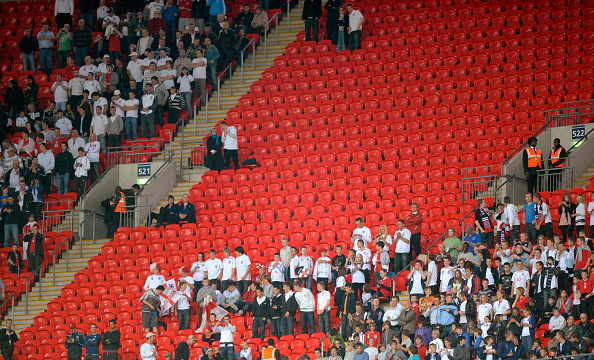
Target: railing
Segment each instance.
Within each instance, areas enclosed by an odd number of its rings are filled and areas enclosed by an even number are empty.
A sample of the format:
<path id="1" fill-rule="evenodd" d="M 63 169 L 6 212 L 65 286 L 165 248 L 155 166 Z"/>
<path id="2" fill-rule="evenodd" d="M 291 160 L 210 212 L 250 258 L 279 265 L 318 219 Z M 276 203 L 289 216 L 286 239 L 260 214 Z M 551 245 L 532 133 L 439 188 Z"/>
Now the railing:
<path id="1" fill-rule="evenodd" d="M 221 88 L 222 79 L 228 71 L 229 75 L 228 74 L 229 83 L 229 95 L 232 95 L 232 71 L 233 69 L 232 64 L 228 64 L 227 66 L 217 78 L 217 105 L 219 110 L 220 108 L 220 95 L 222 91 Z"/>
<path id="2" fill-rule="evenodd" d="M 126 205 L 126 213 L 114 213 L 114 216 L 119 216 L 119 227 L 129 227 L 133 228 L 141 225 L 142 221 L 150 216 L 154 205 L 148 204 L 145 205 Z"/>
<path id="3" fill-rule="evenodd" d="M 253 45 L 252 60 L 252 69 L 255 69 L 256 47 L 255 43 L 256 37 L 253 37 L 248 43 L 240 52 L 240 58 L 239 58 L 241 65 L 241 82 L 245 81 L 244 80 L 244 74 L 245 54 L 249 48 L 249 47 Z"/>
<path id="4" fill-rule="evenodd" d="M 514 174 L 510 176 L 506 175 L 502 176 L 502 178 L 507 178 L 497 187 L 497 191 L 495 193 L 496 197 L 494 203 L 495 205 L 501 202 L 499 198 L 499 190 L 500 190 L 506 185 L 510 182 L 512 183 L 511 202 L 512 204 L 516 204 L 515 199 L 515 185 L 517 180 L 521 179 L 517 178 L 516 174 Z M 525 179 L 522 180 L 525 181 Z"/>
<path id="5" fill-rule="evenodd" d="M 329 338 L 330 333 L 329 332 L 325 334 L 320 341 L 321 345 L 321 353 L 324 354 L 324 341 L 328 336 Z M 340 327 L 341 325 L 341 323 L 332 328 L 332 329 L 336 329 Z M 333 346 L 333 345 L 334 344 L 330 345 Z"/>
<path id="6" fill-rule="evenodd" d="M 574 167 L 565 167 L 561 168 L 550 168 L 539 170 L 537 170 L 537 186 L 536 191 L 548 191 L 553 192 L 560 189 L 568 189 L 572 188 L 574 183 L 573 179 Z"/>
<path id="7" fill-rule="evenodd" d="M 60 251 L 64 245 L 65 243 L 66 245 L 65 249 L 66 253 L 66 271 L 69 271 L 69 243 L 70 239 L 71 238 L 67 237 L 62 242 L 53 252 L 53 280 L 53 284 L 55 287 L 56 275 L 56 260 L 58 251 Z M 82 238 L 80 242 L 82 244 Z M 81 247 L 82 250 L 82 245 Z M 81 256 L 82 258 L 82 253 Z"/>
<path id="8" fill-rule="evenodd" d="M 557 360 L 573 360 L 576 358 L 582 358 L 589 357 L 594 355 L 594 352 L 590 352 L 592 353 L 579 354 L 571 355 L 559 356 L 555 356 L 554 359 Z M 550 357 L 546 357 L 548 358 L 539 358 L 535 360 L 549 360 L 553 359 Z"/>
<path id="9" fill-rule="evenodd" d="M 462 228 L 460 240 L 461 239 L 463 240 L 466 234 L 466 230 L 464 224 L 464 220 L 471 216 L 474 218 L 475 211 L 478 209 L 478 206 L 475 206 L 472 210 L 460 219 L 461 224 Z M 473 223 L 472 221 L 474 228 L 474 220 Z M 447 230 L 446 233 L 445 235 L 447 235 Z"/>
<path id="10" fill-rule="evenodd" d="M 268 21 L 264 26 L 264 53 L 266 57 L 267 55 L 267 41 L 268 43 L 267 37 L 268 39 L 267 33 L 269 26 L 269 25 L 273 20 L 277 20 L 276 22 L 275 31 L 276 33 L 275 38 L 276 36 L 275 44 L 278 45 L 278 34 L 279 14 L 281 13 L 276 13 L 272 18 L 268 20 Z"/>
<path id="11" fill-rule="evenodd" d="M 51 227 L 59 225 L 64 221 L 68 219 L 70 220 L 70 231 L 72 232 L 74 229 L 74 221 L 73 217 L 74 213 L 74 207 L 71 209 L 67 209 L 47 210 L 42 212 L 42 222 L 43 226 L 41 230 L 43 232 L 50 231 Z"/>
<path id="12" fill-rule="evenodd" d="M 88 220 L 92 218 L 92 238 L 93 244 L 95 243 L 96 239 L 96 218 L 98 215 L 101 216 L 100 214 L 98 214 L 96 210 L 92 211 L 88 210 L 82 210 L 85 215 L 88 212 L 90 214 L 86 215 L 82 221 L 80 221 L 78 227 L 79 227 L 78 234 L 79 234 L 81 239 L 82 239 L 83 234 L 83 230 L 82 230 L 84 225 Z M 82 241 L 80 241 L 80 255 L 82 258 Z"/>
<path id="13" fill-rule="evenodd" d="M 566 107 L 557 109 L 545 110 L 544 112 L 546 120 L 546 124 L 548 128 L 556 127 L 574 125 L 579 125 L 581 122 L 581 116 L 594 115 L 594 99 L 563 103 Z"/>
<path id="14" fill-rule="evenodd" d="M 0 306 L 0 317 L 4 312 L 3 310 L 5 307 L 8 308 L 8 303 L 10 300 L 11 304 L 11 318 L 14 325 L 14 315 L 15 299 L 16 295 L 15 293 L 11 293 L 9 297 L 4 300 Z"/>
<path id="15" fill-rule="evenodd" d="M 29 305 L 29 286 L 32 276 L 33 278 L 38 271 L 39 273 L 39 277 L 38 286 L 39 290 L 38 299 L 42 300 L 41 299 L 42 295 L 41 296 L 42 290 L 42 281 L 43 277 L 42 275 L 42 271 L 41 271 L 44 265 L 43 263 L 38 267 L 37 267 L 25 281 L 26 290 L 25 299 L 26 297 L 25 304 L 25 312 L 28 313 L 29 311 L 28 305 Z"/>
<path id="16" fill-rule="evenodd" d="M 192 169 L 200 166 L 204 166 L 202 159 L 205 154 L 206 156 L 206 147 L 203 140 L 198 140 L 182 141 L 180 148 L 180 164 L 179 177 L 183 178 L 185 168 L 186 169 Z M 192 152 L 196 149 L 201 149 L 198 153 L 198 158 L 194 160 L 198 163 L 194 164 L 193 165 Z M 186 158 L 188 154 L 187 151 L 189 151 L 189 157 L 186 162 Z M 186 154 L 186 156 L 183 155 Z"/>
<path id="17" fill-rule="evenodd" d="M 480 176 L 465 178 L 462 179 L 462 202 L 479 197 L 491 197 L 495 198 L 496 194 L 498 190 L 494 185 L 496 186 L 499 176 L 494 174 L 490 175 Z"/>
<path id="18" fill-rule="evenodd" d="M 194 125 L 193 128 L 194 132 L 194 136 L 197 135 L 197 118 L 198 110 L 200 110 L 202 106 L 201 102 L 204 97 L 206 97 L 205 102 L 204 100 L 205 106 L 205 121 L 208 122 L 208 93 L 206 90 L 204 94 L 203 94 L 194 102 L 193 106 L 194 122 L 193 120 Z"/>
<path id="19" fill-rule="evenodd" d="M 575 143 L 572 147 L 567 150 L 567 154 L 571 153 L 574 149 L 580 146 L 594 131 L 594 127 L 588 131 L 585 135 L 573 142 Z"/>

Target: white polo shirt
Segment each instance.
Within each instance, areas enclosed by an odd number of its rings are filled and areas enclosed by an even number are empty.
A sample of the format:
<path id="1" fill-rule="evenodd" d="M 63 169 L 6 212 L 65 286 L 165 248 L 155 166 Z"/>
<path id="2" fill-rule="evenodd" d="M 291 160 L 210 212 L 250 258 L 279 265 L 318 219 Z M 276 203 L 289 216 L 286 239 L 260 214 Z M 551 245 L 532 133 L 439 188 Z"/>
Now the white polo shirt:
<path id="1" fill-rule="evenodd" d="M 251 264 L 250 258 L 247 255 L 243 254 L 235 259 L 235 262 L 237 274 L 237 279 L 238 281 L 242 279 L 243 275 L 247 273 L 245 280 L 251 280 L 251 274 L 249 270 L 248 269 Z"/>
<path id="2" fill-rule="evenodd" d="M 410 249 L 410 245 L 411 231 L 406 228 L 405 227 L 402 231 L 398 230 L 396 232 L 394 236 L 394 240 L 396 243 L 396 247 L 395 252 L 398 253 L 409 253 Z M 398 235 L 400 232 L 401 236 L 409 241 L 409 244 L 404 241 L 398 239 Z"/>
<path id="3" fill-rule="evenodd" d="M 208 259 L 205 263 L 206 270 L 208 274 L 208 279 L 210 280 L 217 279 L 222 270 L 223 266 L 222 262 L 220 259 L 216 258 L 214 260 Z"/>
<path id="4" fill-rule="evenodd" d="M 317 294 L 317 311 L 321 311 L 323 308 L 331 298 L 330 292 L 326 290 L 324 290 L 324 291 Z M 325 311 L 329 311 L 331 307 L 331 303 L 330 306 Z"/>
<path id="5" fill-rule="evenodd" d="M 224 149 L 227 150 L 238 150 L 237 132 L 236 128 L 233 126 L 229 126 L 228 129 L 227 134 L 223 134 L 222 140 L 224 144 Z M 235 137 L 229 136 L 231 135 L 235 135 Z"/>
<path id="6" fill-rule="evenodd" d="M 130 74 L 135 81 L 137 82 L 141 82 L 144 80 L 142 68 L 141 70 L 142 62 L 142 60 L 138 59 L 136 61 L 130 60 L 127 66 L 127 70 L 130 70 Z"/>
<path id="7" fill-rule="evenodd" d="M 234 258 L 230 256 L 229 258 L 225 258 L 222 260 L 223 268 L 223 272 L 222 279 L 223 281 L 228 280 L 232 278 L 235 272 L 236 265 L 235 262 L 235 258 Z"/>

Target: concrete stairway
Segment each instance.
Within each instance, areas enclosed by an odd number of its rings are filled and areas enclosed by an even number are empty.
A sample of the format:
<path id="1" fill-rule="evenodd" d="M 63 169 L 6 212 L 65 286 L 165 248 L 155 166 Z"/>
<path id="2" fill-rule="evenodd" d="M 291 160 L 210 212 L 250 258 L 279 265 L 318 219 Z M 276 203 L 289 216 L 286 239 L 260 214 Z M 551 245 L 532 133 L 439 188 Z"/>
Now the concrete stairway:
<path id="1" fill-rule="evenodd" d="M 587 171 L 585 172 L 574 181 L 573 187 L 575 188 L 580 187 L 580 188 L 584 188 L 588 187 L 588 180 L 594 176 L 594 167 L 589 167 Z"/>
<path id="2" fill-rule="evenodd" d="M 261 79 L 262 72 L 273 65 L 273 60 L 278 56 L 283 54 L 287 44 L 295 41 L 297 35 L 302 28 L 301 15 L 298 8 L 293 8 L 289 15 L 290 31 L 286 26 L 286 13 L 279 25 L 278 34 L 278 46 L 275 42 L 276 34 L 275 28 L 268 36 L 267 55 L 264 54 L 263 38 L 256 50 L 255 61 L 255 68 L 252 67 L 253 54 L 243 63 L 244 79 L 241 81 L 241 68 L 237 67 L 230 81 L 226 80 L 217 94 L 213 94 L 208 103 L 208 120 L 204 108 L 198 113 L 194 120 L 189 122 L 183 130 L 183 138 L 185 143 L 182 160 L 181 153 L 182 133 L 178 133 L 171 145 L 179 174 L 179 167 L 181 163 L 187 164 L 192 149 L 200 145 L 203 139 L 219 121 L 226 119 L 226 114 L 228 110 L 237 105 L 239 98 L 248 92 L 252 83 Z M 197 172 L 193 170 L 184 171 L 184 180 L 189 181 L 195 181 L 198 179 L 193 175 Z M 168 144 L 159 159 L 163 159 L 167 156 L 170 145 Z M 218 98 L 220 94 L 220 109 L 218 105 Z"/>
<path id="3" fill-rule="evenodd" d="M 25 327 L 33 325 L 33 319 L 38 313 L 46 310 L 47 303 L 54 298 L 59 296 L 64 285 L 73 282 L 73 278 L 77 271 L 87 268 L 87 264 L 91 257 L 100 254 L 102 245 L 109 240 L 96 240 L 94 244 L 91 240 L 82 240 L 83 251 L 81 257 L 79 250 L 80 240 L 75 242 L 73 247 L 69 250 L 68 270 L 66 270 L 67 258 L 66 252 L 64 252 L 60 261 L 55 267 L 55 286 L 54 283 L 53 266 L 49 267 L 45 275 L 40 282 L 36 283 L 28 294 L 28 311 L 26 298 L 27 294 L 22 294 L 19 302 L 14 308 L 14 326 L 18 333 Z M 11 314 L 10 308 L 5 318 L 11 318 Z M 41 288 L 41 299 L 39 296 Z"/>

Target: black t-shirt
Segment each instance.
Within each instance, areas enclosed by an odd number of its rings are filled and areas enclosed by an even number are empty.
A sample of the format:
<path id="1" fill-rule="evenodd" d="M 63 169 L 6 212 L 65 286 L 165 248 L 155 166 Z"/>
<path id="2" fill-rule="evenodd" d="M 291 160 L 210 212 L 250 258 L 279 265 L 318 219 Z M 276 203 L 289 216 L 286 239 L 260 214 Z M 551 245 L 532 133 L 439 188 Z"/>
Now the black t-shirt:
<path id="1" fill-rule="evenodd" d="M 500 281 L 502 285 L 502 291 L 503 289 L 508 297 L 511 295 L 511 290 L 513 281 L 512 279 L 513 275 L 511 272 L 509 274 L 501 273 L 500 276 Z"/>
<path id="2" fill-rule="evenodd" d="M 345 256 L 341 254 L 342 255 L 336 255 L 332 260 L 332 266 L 335 267 L 340 267 L 345 266 L 346 262 L 346 258 Z"/>

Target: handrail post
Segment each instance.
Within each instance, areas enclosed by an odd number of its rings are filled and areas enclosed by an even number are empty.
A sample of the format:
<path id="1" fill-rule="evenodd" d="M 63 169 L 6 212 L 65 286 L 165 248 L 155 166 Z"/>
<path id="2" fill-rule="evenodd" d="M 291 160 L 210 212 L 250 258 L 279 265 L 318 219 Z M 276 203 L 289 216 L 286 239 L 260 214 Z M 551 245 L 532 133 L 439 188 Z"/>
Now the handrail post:
<path id="1" fill-rule="evenodd" d="M 196 127 L 197 119 L 197 105 L 201 100 L 204 94 L 201 94 L 201 96 L 194 104 L 194 108 L 193 106 L 194 112 L 194 119 L 193 123 L 194 136 L 195 136 L 197 131 Z"/>
<path id="2" fill-rule="evenodd" d="M 279 24 L 280 22 L 279 13 L 278 13 L 275 15 L 276 19 L 275 23 L 276 21 L 275 30 L 276 36 L 275 44 L 278 45 L 278 29 L 280 25 Z"/>
<path id="3" fill-rule="evenodd" d="M 233 66 L 229 65 L 229 95 L 232 95 L 232 67 Z"/>
<path id="4" fill-rule="evenodd" d="M 220 91 L 221 84 L 220 77 L 218 77 L 217 80 L 217 86 L 218 84 L 217 89 L 218 89 L 217 93 L 217 97 L 218 109 L 220 109 L 220 93 L 221 89 Z"/>
<path id="5" fill-rule="evenodd" d="M 208 94 L 209 93 L 205 92 L 204 96 L 206 96 L 205 103 L 205 121 L 208 122 L 208 104 L 209 100 L 208 98 Z"/>
<path id="6" fill-rule="evenodd" d="M 56 253 L 54 250 L 53 257 L 53 280 L 52 285 L 55 286 L 56 276 Z"/>
<path id="7" fill-rule="evenodd" d="M 15 297 L 14 292 L 11 296 L 11 304 L 12 302 L 11 309 L 11 314 L 12 322 L 14 325 L 14 317 Z"/>
<path id="8" fill-rule="evenodd" d="M 287 31 L 290 31 L 290 0 L 288 0 L 286 1 L 287 7 Z"/>
<path id="9" fill-rule="evenodd" d="M 266 29 L 265 27 L 264 34 L 264 53 L 266 57 L 267 55 L 267 36 Z"/>
<path id="10" fill-rule="evenodd" d="M 255 66 L 256 52 L 256 45 L 254 41 L 254 43 L 252 55 L 253 59 L 252 57 L 253 65 L 253 70 L 255 70 Z"/>
<path id="11" fill-rule="evenodd" d="M 183 178 L 183 167 L 184 169 L 183 159 L 184 143 L 182 139 L 182 142 L 180 146 L 180 166 L 179 177 L 182 178 Z"/>
<path id="12" fill-rule="evenodd" d="M 243 49 L 240 53 L 240 58 L 241 76 L 241 81 L 243 84 L 244 78 L 244 51 Z"/>
<path id="13" fill-rule="evenodd" d="M 38 288 L 39 288 L 38 299 L 41 300 L 42 296 L 42 273 L 43 263 L 38 269 L 39 273 L 39 277 Z M 54 266 L 55 268 L 55 263 Z"/>
<path id="14" fill-rule="evenodd" d="M 92 237 L 93 243 L 95 243 L 96 237 L 95 227 L 96 219 L 96 211 L 94 211 L 93 214 L 93 222 L 92 233 Z M 82 242 L 82 238 L 80 236 L 78 240 Z"/>

